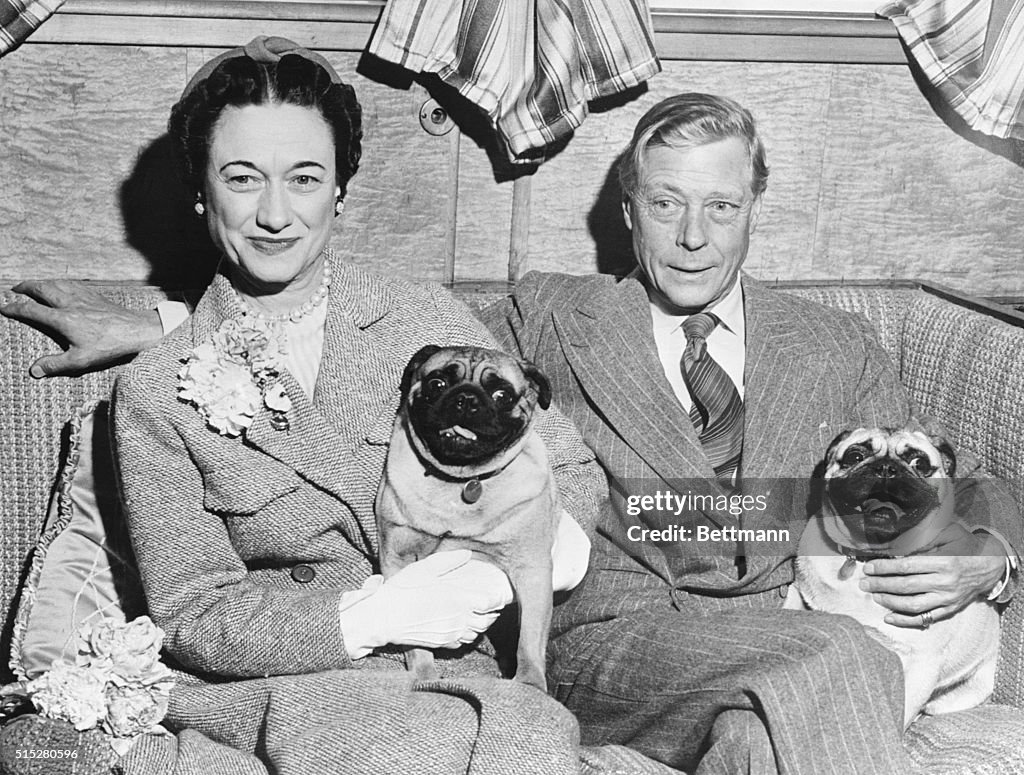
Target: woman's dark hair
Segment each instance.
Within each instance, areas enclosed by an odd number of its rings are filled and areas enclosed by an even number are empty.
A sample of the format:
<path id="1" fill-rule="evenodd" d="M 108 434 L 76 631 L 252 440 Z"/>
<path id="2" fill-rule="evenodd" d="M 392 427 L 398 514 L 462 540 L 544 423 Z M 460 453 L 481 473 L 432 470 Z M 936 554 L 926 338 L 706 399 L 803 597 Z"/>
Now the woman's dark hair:
<path id="1" fill-rule="evenodd" d="M 334 83 L 326 70 L 318 64 L 299 55 L 287 54 L 274 63 L 257 62 L 245 55 L 226 60 L 172 107 L 168 129 L 185 183 L 194 191 L 202 192 L 212 129 L 225 108 L 251 105 L 288 104 L 317 109 L 331 129 L 335 147 L 336 179 L 343 198 L 346 193 L 347 183 L 356 172 L 361 155 L 361 108 L 351 85 Z"/>

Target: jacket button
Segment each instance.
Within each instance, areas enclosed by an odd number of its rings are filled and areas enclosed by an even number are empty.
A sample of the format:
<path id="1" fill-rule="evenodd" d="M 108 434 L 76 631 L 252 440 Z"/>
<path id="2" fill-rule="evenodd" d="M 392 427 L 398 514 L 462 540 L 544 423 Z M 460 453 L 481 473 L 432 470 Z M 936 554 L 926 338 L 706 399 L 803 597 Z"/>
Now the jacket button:
<path id="1" fill-rule="evenodd" d="M 291 571 L 291 576 L 294 581 L 301 583 L 309 583 L 315 578 L 316 572 L 314 568 L 305 564 L 297 564 Z"/>

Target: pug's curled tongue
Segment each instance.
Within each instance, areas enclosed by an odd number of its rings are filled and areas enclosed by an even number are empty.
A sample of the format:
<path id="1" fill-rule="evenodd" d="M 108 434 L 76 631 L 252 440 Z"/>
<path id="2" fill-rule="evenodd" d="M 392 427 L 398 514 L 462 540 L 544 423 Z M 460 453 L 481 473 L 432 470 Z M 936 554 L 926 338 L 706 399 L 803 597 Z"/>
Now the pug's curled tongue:
<path id="1" fill-rule="evenodd" d="M 454 425 L 449 428 L 442 430 L 441 434 L 451 437 L 453 435 L 457 435 L 470 441 L 475 441 L 479 438 L 475 432 L 460 425 Z"/>

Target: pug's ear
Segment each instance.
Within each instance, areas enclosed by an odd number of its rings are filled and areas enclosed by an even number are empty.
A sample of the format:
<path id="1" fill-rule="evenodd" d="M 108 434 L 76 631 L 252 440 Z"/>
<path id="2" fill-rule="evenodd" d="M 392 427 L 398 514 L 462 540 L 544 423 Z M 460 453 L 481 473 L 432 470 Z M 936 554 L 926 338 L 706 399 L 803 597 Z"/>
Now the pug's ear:
<path id="1" fill-rule="evenodd" d="M 923 415 L 916 419 L 920 429 L 927 437 L 934 447 L 939 451 L 946 475 L 951 478 L 955 476 L 956 468 L 956 453 L 954 447 L 947 437 L 947 431 L 941 422 L 933 416 Z"/>
<path id="2" fill-rule="evenodd" d="M 929 439 L 940 455 L 943 467 L 947 477 L 954 478 L 956 473 L 956 453 L 949 441 L 943 436 L 929 436 Z"/>
<path id="3" fill-rule="evenodd" d="M 534 386 L 538 393 L 538 405 L 545 410 L 549 408 L 552 398 L 552 391 L 549 379 L 536 365 L 526 360 L 520 360 L 520 366 L 523 373 Z"/>
<path id="4" fill-rule="evenodd" d="M 423 347 L 412 356 L 405 369 L 402 377 L 400 387 L 403 398 L 408 395 L 413 383 L 415 376 L 421 365 L 442 348 L 436 345 L 427 345 Z"/>

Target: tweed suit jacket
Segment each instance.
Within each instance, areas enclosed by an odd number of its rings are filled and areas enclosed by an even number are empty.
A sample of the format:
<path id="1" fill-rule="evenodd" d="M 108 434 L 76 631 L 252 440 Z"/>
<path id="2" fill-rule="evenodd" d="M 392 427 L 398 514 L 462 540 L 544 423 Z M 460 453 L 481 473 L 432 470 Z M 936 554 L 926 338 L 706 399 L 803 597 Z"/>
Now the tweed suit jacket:
<path id="1" fill-rule="evenodd" d="M 280 378 L 292 402 L 288 430 L 275 430 L 263 408 L 243 436 L 228 439 L 205 425 L 196 408 L 177 399 L 178 370 L 193 348 L 209 339 L 225 319 L 239 317 L 243 312 L 226 278 L 218 274 L 189 322 L 137 358 L 115 385 L 114 420 L 117 456 L 130 529 L 151 616 L 166 632 L 165 651 L 183 670 L 183 690 L 172 694 L 172 724 L 216 730 L 215 737 L 239 744 L 232 731 L 259 725 L 266 703 L 234 701 L 219 715 L 209 691 L 222 688 L 236 698 L 240 684 L 221 686 L 226 679 L 307 674 L 357 667 L 403 669 L 400 654 L 376 654 L 353 662 L 346 652 L 337 611 L 342 591 L 357 589 L 376 568 L 377 540 L 373 508 L 399 398 L 400 376 L 410 356 L 425 344 L 495 345 L 485 328 L 442 289 L 383 279 L 332 259 L 332 280 L 321 368 L 311 401 L 287 371 Z M 551 411 L 540 414 L 537 428 L 546 442 L 565 506 L 589 532 L 605 482 L 591 454 L 565 417 Z M 475 648 L 438 661 L 443 675 L 496 674 L 493 654 L 483 640 Z M 257 681 L 261 697 L 268 689 Z"/>
<path id="2" fill-rule="evenodd" d="M 766 523 L 791 527 L 791 543 L 742 546 L 746 564 L 741 566 L 721 543 L 631 541 L 629 527 L 665 527 L 665 513 L 629 515 L 629 495 L 669 490 L 677 493 L 713 491 L 715 478 L 692 424 L 666 380 L 653 337 L 649 301 L 640 280 L 602 275 L 580 276 L 531 272 L 518 284 L 515 295 L 486 310 L 483 318 L 502 344 L 535 361 L 552 379 L 555 401 L 579 429 L 609 478 L 610 502 L 601 517 L 588 582 L 593 588 L 595 575 L 622 580 L 645 569 L 675 590 L 697 595 L 715 605 L 782 588 L 792 580 L 792 558 L 807 511 L 807 483 L 832 439 L 842 430 L 860 426 L 903 425 L 911 416 L 908 398 L 894 368 L 865 319 L 764 287 L 745 275 L 741 279 L 746 320 L 745 419 L 741 480 L 771 491 Z M 748 509 L 741 518 L 725 510 L 697 508 L 676 519 L 690 525 L 757 527 L 762 515 Z M 1020 528 L 1011 499 L 993 509 L 997 527 L 1016 544 Z M 619 587 L 608 595 L 607 606 L 588 612 L 594 621 L 621 612 L 631 602 Z"/>

